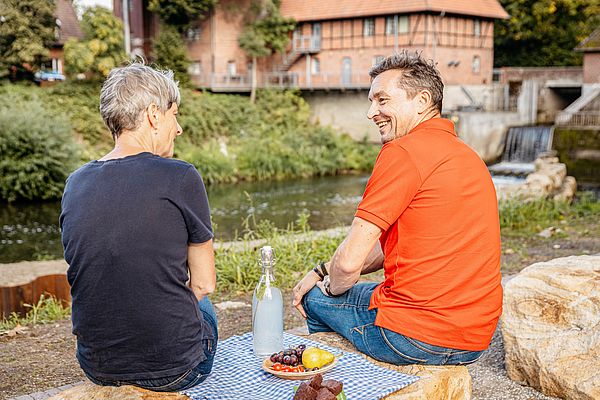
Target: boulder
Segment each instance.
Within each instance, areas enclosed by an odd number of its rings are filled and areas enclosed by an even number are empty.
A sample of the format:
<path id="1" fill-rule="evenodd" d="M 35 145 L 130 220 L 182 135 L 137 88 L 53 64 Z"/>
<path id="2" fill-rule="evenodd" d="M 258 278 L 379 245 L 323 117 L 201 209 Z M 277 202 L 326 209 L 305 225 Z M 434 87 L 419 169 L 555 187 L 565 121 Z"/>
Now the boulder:
<path id="1" fill-rule="evenodd" d="M 155 392 L 127 385 L 118 387 L 100 386 L 94 384 L 90 382 L 73 387 L 50 398 L 50 400 L 189 400 L 189 397 L 176 393 L 163 393 Z"/>
<path id="2" fill-rule="evenodd" d="M 504 310 L 501 327 L 504 340 L 506 369 L 510 378 L 522 384 L 531 386 L 548 395 L 571 399 L 600 399 L 600 256 L 584 256 L 560 258 L 531 265 L 506 284 L 504 295 Z"/>
<path id="3" fill-rule="evenodd" d="M 377 365 L 404 373 L 419 376 L 421 379 L 397 392 L 389 395 L 384 398 L 386 400 L 420 400 L 433 399 L 456 400 L 467 400 L 471 399 L 471 395 L 472 383 L 470 374 L 465 366 L 430 366 L 418 365 L 398 366 L 377 361 L 363 354 L 360 354 L 370 361 Z M 339 348 L 346 352 L 357 352 L 353 345 L 343 337 L 334 333 L 326 333 L 320 332 L 308 336 L 309 339 L 328 344 Z"/>

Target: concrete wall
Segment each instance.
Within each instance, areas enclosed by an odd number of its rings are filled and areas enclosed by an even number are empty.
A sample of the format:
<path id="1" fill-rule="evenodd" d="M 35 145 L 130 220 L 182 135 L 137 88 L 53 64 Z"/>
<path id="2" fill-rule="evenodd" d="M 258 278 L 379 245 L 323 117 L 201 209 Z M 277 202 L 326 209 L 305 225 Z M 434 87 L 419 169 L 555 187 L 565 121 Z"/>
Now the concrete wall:
<path id="1" fill-rule="evenodd" d="M 583 58 L 583 83 L 588 84 L 600 83 L 600 52 L 585 52 Z"/>
<path id="2" fill-rule="evenodd" d="M 366 118 L 369 106 L 368 95 L 368 91 L 364 90 L 358 91 L 324 91 L 304 92 L 303 96 L 310 106 L 312 119 L 319 122 L 323 125 L 329 125 L 341 131 L 348 133 L 356 140 L 360 140 L 366 137 L 370 142 L 380 142 L 380 136 L 376 125 Z"/>
<path id="3" fill-rule="evenodd" d="M 523 117 L 516 112 L 454 112 L 451 117 L 455 124 L 456 131 L 461 139 L 477 152 L 482 159 L 487 163 L 494 161 L 502 154 L 504 147 L 504 140 L 509 127 L 524 125 Z"/>

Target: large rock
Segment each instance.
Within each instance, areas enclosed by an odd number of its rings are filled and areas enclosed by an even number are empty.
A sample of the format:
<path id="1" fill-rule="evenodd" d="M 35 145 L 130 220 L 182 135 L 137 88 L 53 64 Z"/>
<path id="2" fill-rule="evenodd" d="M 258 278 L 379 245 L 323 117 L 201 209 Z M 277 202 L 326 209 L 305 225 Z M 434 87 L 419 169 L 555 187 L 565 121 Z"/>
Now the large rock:
<path id="1" fill-rule="evenodd" d="M 533 386 L 545 394 L 570 399 L 600 399 L 600 256 L 571 256 L 531 265 L 506 284 L 504 296 L 504 310 L 501 327 L 504 339 L 506 368 L 510 378 L 522 384 Z"/>
<path id="2" fill-rule="evenodd" d="M 377 361 L 365 355 L 362 355 L 375 364 L 404 373 L 419 376 L 421 379 L 397 392 L 389 395 L 383 399 L 388 400 L 432 400 L 436 399 L 451 400 L 467 400 L 471 399 L 472 382 L 470 374 L 465 366 L 427 366 L 419 365 L 397 366 Z M 352 344 L 342 337 L 336 334 L 330 333 L 316 333 L 308 336 L 309 339 L 325 343 L 339 348 L 347 352 L 357 352 Z"/>
<path id="3" fill-rule="evenodd" d="M 84 384 L 76 386 L 60 393 L 50 398 L 50 400 L 189 400 L 189 397 L 176 393 L 163 393 L 155 392 L 127 385 L 119 387 L 99 386 L 88 382 Z"/>

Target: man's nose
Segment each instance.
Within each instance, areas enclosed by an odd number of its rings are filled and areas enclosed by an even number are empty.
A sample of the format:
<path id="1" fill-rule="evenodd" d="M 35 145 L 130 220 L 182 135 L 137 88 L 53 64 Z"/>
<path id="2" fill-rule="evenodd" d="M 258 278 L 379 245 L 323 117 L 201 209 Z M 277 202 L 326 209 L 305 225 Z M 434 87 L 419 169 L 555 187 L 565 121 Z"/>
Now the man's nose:
<path id="1" fill-rule="evenodd" d="M 375 115 L 379 114 L 379 111 L 377 107 L 376 102 L 372 102 L 367 113 L 367 118 L 369 119 L 373 119 Z"/>

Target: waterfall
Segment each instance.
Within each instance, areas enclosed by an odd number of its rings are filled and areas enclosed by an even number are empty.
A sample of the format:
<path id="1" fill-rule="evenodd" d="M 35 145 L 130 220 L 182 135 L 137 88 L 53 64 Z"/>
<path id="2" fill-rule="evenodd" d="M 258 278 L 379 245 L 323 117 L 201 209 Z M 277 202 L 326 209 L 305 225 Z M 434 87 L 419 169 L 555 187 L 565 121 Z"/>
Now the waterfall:
<path id="1" fill-rule="evenodd" d="M 553 126 L 524 126 L 520 127 L 513 127 L 508 130 L 504 152 L 502 158 L 502 162 L 517 163 L 532 163 L 542 153 L 550 150 L 552 145 L 553 133 Z"/>

